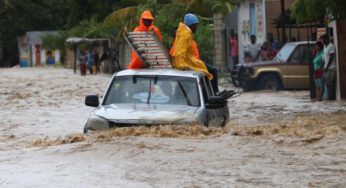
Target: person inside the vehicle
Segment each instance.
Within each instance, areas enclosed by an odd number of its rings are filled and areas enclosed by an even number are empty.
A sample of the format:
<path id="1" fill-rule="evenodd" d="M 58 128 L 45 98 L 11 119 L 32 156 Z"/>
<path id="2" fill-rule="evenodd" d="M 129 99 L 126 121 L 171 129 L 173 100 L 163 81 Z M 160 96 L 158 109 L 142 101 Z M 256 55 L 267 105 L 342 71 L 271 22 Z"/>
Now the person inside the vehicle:
<path id="1" fill-rule="evenodd" d="M 158 28 L 154 25 L 154 18 L 149 10 L 145 10 L 141 15 L 139 22 L 139 26 L 136 27 L 133 32 L 143 32 L 154 31 L 158 37 L 160 41 L 162 41 L 162 37 L 161 33 Z M 134 50 L 132 50 L 132 60 L 130 64 L 128 66 L 129 69 L 137 69 L 146 68 L 146 65 L 142 63 L 142 62 L 139 58 Z"/>
<path id="2" fill-rule="evenodd" d="M 202 72 L 206 75 L 209 80 L 213 80 L 213 75 L 209 72 L 205 63 L 196 57 L 193 37 L 193 33 L 195 33 L 199 22 L 198 17 L 193 14 L 189 13 L 184 16 L 184 23 L 180 23 L 176 32 L 176 36 L 173 47 L 174 48 L 172 66 L 177 69 L 184 70 L 192 70 Z"/>

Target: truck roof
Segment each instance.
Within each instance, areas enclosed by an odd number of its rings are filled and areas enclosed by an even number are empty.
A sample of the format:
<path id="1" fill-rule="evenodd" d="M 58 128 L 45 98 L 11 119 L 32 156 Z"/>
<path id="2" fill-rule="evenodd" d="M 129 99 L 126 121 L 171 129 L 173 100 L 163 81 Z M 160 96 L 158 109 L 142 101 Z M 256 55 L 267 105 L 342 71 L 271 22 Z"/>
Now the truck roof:
<path id="1" fill-rule="evenodd" d="M 175 76 L 186 77 L 197 78 L 199 74 L 200 75 L 204 75 L 202 74 L 204 73 L 187 70 L 185 71 L 172 68 L 166 68 L 162 69 L 130 69 L 124 70 L 116 73 L 115 72 L 116 76 L 120 76 L 139 75 L 149 75 L 168 76 Z"/>
<path id="2" fill-rule="evenodd" d="M 285 44 L 293 44 L 297 45 L 304 44 L 314 44 L 317 42 L 315 41 L 298 41 L 296 42 L 288 42 Z"/>

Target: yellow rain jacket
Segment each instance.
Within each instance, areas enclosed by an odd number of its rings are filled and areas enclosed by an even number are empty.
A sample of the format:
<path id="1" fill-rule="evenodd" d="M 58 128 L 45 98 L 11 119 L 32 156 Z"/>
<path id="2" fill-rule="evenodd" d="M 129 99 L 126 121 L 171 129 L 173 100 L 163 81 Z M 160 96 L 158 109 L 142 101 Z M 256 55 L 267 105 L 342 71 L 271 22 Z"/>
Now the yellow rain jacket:
<path id="1" fill-rule="evenodd" d="M 212 80 L 213 76 L 208 71 L 206 66 L 203 61 L 199 60 L 196 56 L 194 51 L 193 42 L 194 40 L 192 31 L 185 24 L 181 23 L 180 23 L 176 33 L 176 38 L 174 44 L 174 56 L 172 64 L 173 67 L 177 69 L 185 70 L 190 69 L 195 71 L 199 71 L 205 73 L 209 80 Z"/>

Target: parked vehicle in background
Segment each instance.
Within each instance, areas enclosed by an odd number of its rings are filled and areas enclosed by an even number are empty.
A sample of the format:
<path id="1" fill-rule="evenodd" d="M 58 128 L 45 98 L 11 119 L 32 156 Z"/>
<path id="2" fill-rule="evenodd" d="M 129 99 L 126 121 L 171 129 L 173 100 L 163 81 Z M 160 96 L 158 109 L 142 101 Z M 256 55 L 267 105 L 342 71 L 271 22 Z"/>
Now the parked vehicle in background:
<path id="1" fill-rule="evenodd" d="M 242 87 L 245 91 L 262 89 L 267 90 L 292 89 L 309 89 L 310 85 L 309 66 L 312 61 L 312 53 L 316 42 L 308 41 L 310 42 L 292 42 L 286 43 L 274 58 L 273 60 L 269 61 L 250 63 L 244 64 L 240 64 L 235 67 L 231 74 L 233 84 L 238 87 Z"/>
<path id="2" fill-rule="evenodd" d="M 206 79 L 204 74 L 191 71 L 182 71 L 169 68 L 165 69 L 141 69 L 120 71 L 114 75 L 100 104 L 98 95 L 91 95 L 86 97 L 85 104 L 88 106 L 96 107 L 88 118 L 84 129 L 84 133 L 91 131 L 107 129 L 117 127 L 139 125 L 164 125 L 168 124 L 185 125 L 198 124 L 208 126 L 225 126 L 229 119 L 229 110 L 227 104 L 227 98 L 231 97 L 235 93 L 232 91 L 222 92 L 216 96 L 211 86 L 210 82 Z"/>

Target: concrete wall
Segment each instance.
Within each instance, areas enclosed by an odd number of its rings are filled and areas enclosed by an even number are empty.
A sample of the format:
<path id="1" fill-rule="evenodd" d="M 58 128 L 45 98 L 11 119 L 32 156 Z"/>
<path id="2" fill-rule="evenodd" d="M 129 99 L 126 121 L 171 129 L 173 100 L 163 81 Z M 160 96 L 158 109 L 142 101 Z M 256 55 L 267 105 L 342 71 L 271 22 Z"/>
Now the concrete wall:
<path id="1" fill-rule="evenodd" d="M 125 41 L 124 43 L 118 46 L 119 50 L 119 64 L 121 69 L 127 69 L 127 68 L 131 61 L 131 55 L 132 49 Z"/>
<path id="2" fill-rule="evenodd" d="M 263 43 L 266 39 L 266 22 L 265 5 L 264 0 L 246 0 L 241 3 L 239 7 L 238 18 L 238 31 L 239 53 L 239 62 L 243 64 L 244 51 L 244 47 L 249 44 L 250 44 L 250 35 L 254 34 L 257 38 L 257 42 L 259 43 Z M 255 32 L 251 31 L 250 24 L 251 26 L 250 11 L 250 3 L 254 3 L 255 7 L 255 14 L 256 16 L 254 21 L 255 25 Z"/>

